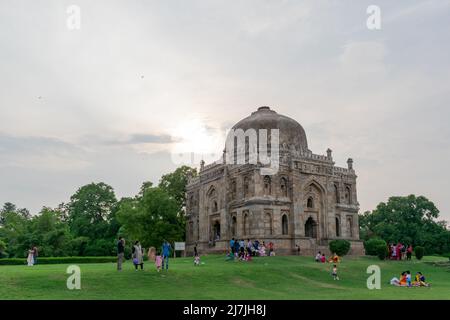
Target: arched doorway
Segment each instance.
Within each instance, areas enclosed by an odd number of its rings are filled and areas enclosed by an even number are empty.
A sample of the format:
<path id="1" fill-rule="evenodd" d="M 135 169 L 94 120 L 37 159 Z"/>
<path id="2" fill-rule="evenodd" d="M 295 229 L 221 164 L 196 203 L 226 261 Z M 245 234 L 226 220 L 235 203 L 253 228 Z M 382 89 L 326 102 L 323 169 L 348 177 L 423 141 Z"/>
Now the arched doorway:
<path id="1" fill-rule="evenodd" d="M 312 217 L 309 217 L 306 222 L 305 225 L 305 236 L 308 237 L 313 238 L 317 238 L 317 224 Z"/>
<path id="2" fill-rule="evenodd" d="M 340 237 L 341 233 L 340 223 L 340 219 L 337 215 L 335 218 L 335 225 L 336 233 L 336 237 Z"/>
<path id="3" fill-rule="evenodd" d="M 231 220 L 231 235 L 232 237 L 236 237 L 237 225 L 237 220 L 236 216 L 233 216 Z"/>
<path id="4" fill-rule="evenodd" d="M 220 223 L 219 221 L 215 221 L 214 225 L 213 226 L 213 242 L 218 241 L 216 240 L 220 240 Z"/>
<path id="5" fill-rule="evenodd" d="M 244 211 L 243 224 L 243 235 L 246 236 L 250 235 L 250 230 L 249 215 L 248 211 Z"/>
<path id="6" fill-rule="evenodd" d="M 264 234 L 267 235 L 272 235 L 273 231 L 272 222 L 272 217 L 271 213 L 267 212 L 265 213 L 264 228 Z"/>
<path id="7" fill-rule="evenodd" d="M 288 235 L 288 219 L 286 214 L 283 214 L 282 219 L 282 235 Z"/>

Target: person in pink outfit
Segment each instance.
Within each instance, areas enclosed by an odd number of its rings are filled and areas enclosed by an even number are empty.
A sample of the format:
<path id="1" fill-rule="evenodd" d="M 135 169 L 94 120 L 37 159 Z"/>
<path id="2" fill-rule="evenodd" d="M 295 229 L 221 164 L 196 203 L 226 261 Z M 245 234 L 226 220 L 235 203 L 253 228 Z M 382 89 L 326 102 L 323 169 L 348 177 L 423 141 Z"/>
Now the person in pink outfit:
<path id="1" fill-rule="evenodd" d="M 157 269 L 158 272 L 160 272 L 162 264 L 162 257 L 160 253 L 158 252 L 155 258 L 155 265 Z"/>

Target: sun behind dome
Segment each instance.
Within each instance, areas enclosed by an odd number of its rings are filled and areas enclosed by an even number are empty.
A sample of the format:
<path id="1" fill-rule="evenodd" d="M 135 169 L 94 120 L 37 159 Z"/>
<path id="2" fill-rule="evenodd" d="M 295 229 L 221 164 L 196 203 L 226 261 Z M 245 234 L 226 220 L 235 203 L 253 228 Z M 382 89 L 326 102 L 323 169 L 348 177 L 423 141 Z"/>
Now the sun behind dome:
<path id="1" fill-rule="evenodd" d="M 319 251 L 327 253 L 329 240 L 338 239 L 348 239 L 351 243 L 350 254 L 357 255 L 364 253 L 363 244 L 359 239 L 358 213 L 359 209 L 356 187 L 356 177 L 352 159 L 348 159 L 346 168 L 335 166 L 330 148 L 325 155 L 315 154 L 309 150 L 306 135 L 302 126 L 296 121 L 265 106 L 259 108 L 249 116 L 238 122 L 232 129 L 241 129 L 245 132 L 250 129 L 279 129 L 280 156 L 278 169 L 276 174 L 264 176 L 260 174 L 260 164 L 252 164 L 248 163 L 240 165 L 219 162 L 201 166 L 199 176 L 189 180 L 186 195 L 186 250 L 192 252 L 195 245 L 202 252 L 224 252 L 228 250 L 230 239 L 249 239 L 274 244 L 277 254 L 295 254 L 300 247 L 300 252 L 305 255 L 312 255 Z"/>

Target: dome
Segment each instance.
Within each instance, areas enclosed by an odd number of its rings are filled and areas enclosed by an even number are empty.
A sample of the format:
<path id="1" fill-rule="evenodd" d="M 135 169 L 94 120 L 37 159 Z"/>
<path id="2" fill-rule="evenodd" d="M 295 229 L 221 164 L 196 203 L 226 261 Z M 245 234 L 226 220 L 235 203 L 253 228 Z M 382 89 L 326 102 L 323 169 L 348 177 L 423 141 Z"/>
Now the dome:
<path id="1" fill-rule="evenodd" d="M 296 150 L 307 150 L 308 148 L 307 140 L 305 132 L 302 126 L 298 122 L 293 119 L 278 113 L 266 106 L 259 107 L 259 108 L 249 116 L 238 122 L 232 129 L 241 129 L 245 131 L 249 129 L 254 129 L 257 131 L 260 129 L 279 129 L 279 142 L 281 148 L 286 147 L 292 150 L 292 146 Z"/>

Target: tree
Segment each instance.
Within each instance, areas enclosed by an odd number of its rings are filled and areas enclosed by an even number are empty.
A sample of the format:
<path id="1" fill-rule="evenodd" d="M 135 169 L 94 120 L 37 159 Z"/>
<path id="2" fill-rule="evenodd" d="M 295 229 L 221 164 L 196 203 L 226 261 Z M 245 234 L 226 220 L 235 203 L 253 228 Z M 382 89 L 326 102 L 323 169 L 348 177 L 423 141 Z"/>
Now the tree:
<path id="1" fill-rule="evenodd" d="M 163 175 L 161 178 L 158 186 L 165 191 L 172 197 L 174 198 L 181 212 L 185 206 L 185 201 L 186 187 L 188 182 L 188 178 L 191 176 L 193 177 L 197 175 L 197 169 L 186 166 L 181 166 L 171 173 Z"/>
<path id="2" fill-rule="evenodd" d="M 147 186 L 142 194 L 132 198 L 122 199 L 117 214 L 117 218 L 122 227 L 120 232 L 125 233 L 126 237 L 132 241 L 139 240 L 145 246 L 160 246 L 165 239 L 171 242 L 182 240 L 184 235 L 184 229 L 178 218 L 178 202 L 160 187 L 149 187 Z"/>
<path id="3" fill-rule="evenodd" d="M 60 219 L 60 213 L 58 209 L 54 209 L 47 207 L 43 207 L 41 211 L 37 216 L 33 217 L 29 233 L 31 234 L 30 243 L 24 242 L 27 243 L 27 247 L 36 246 L 39 248 L 39 256 L 65 256 L 73 254 L 69 248 L 69 244 L 72 239 L 68 225 Z"/>
<path id="4" fill-rule="evenodd" d="M 9 211 L 9 208 L 8 211 L 2 211 L 2 226 L 0 229 L 0 239 L 4 239 L 10 255 L 14 257 L 25 257 L 25 252 L 23 249 L 24 244 L 24 240 L 29 233 L 28 231 L 29 229 L 30 220 L 26 219 L 20 214 L 15 211 Z"/>
<path id="5" fill-rule="evenodd" d="M 365 240 L 373 237 L 377 237 L 382 239 L 389 243 L 395 243 L 399 241 L 405 244 L 412 244 L 414 247 L 419 245 L 424 246 L 427 253 L 441 253 L 450 251 L 450 232 L 445 228 L 445 223 L 436 221 L 439 216 L 439 211 L 432 202 L 422 196 L 409 195 L 405 197 L 390 197 L 387 203 L 380 203 L 374 211 L 370 212 L 365 212 L 360 218 L 360 226 Z"/>
<path id="6" fill-rule="evenodd" d="M 7 248 L 6 243 L 2 240 L 0 238 L 0 258 L 2 258 L 3 257 L 5 253 Z"/>
<path id="7" fill-rule="evenodd" d="M 81 236 L 93 239 L 98 239 L 113 235 L 109 234 L 109 227 L 108 225 L 111 218 L 111 214 L 117 203 L 113 188 L 102 182 L 100 184 L 92 183 L 79 188 L 77 192 L 71 197 L 70 201 L 67 205 L 68 211 L 68 221 L 71 231 L 76 238 Z"/>
<path id="8" fill-rule="evenodd" d="M 6 216 L 7 214 L 12 212 L 16 212 L 16 207 L 13 203 L 9 202 L 5 202 L 7 203 L 4 203 L 3 207 L 0 211 L 0 225 L 4 225 L 5 223 Z"/>

